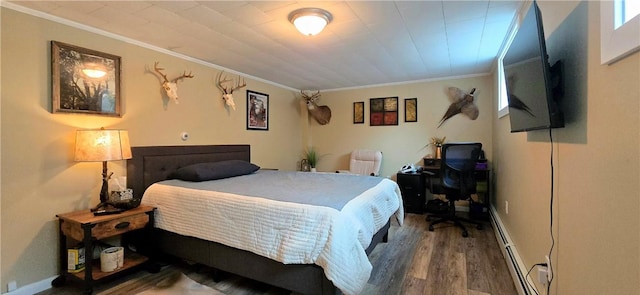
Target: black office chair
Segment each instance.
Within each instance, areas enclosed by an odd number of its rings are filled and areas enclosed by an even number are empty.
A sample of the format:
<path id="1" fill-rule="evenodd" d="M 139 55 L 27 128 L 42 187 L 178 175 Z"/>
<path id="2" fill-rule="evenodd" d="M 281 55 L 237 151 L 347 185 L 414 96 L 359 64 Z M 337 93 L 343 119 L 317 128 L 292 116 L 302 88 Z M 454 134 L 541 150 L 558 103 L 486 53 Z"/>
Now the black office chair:
<path id="1" fill-rule="evenodd" d="M 426 217 L 428 222 L 432 216 L 441 217 L 429 224 L 429 231 L 433 231 L 435 224 L 441 223 L 447 221 L 453 221 L 455 225 L 461 228 L 463 237 L 467 237 L 468 233 L 461 221 L 475 224 L 478 229 L 482 229 L 482 223 L 468 219 L 456 216 L 455 201 L 469 199 L 472 193 L 476 192 L 475 166 L 482 149 L 482 143 L 450 143 L 442 145 L 441 160 L 441 165 L 439 173 L 439 184 L 432 185 L 434 194 L 444 194 L 448 202 L 448 213 L 444 214 L 431 214 Z"/>

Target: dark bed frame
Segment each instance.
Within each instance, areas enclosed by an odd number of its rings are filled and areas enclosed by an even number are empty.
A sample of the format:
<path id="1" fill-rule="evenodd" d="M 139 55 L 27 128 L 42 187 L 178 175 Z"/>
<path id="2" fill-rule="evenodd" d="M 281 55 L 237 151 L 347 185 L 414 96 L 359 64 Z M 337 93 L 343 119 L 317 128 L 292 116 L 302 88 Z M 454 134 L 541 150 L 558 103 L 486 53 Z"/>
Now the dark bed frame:
<path id="1" fill-rule="evenodd" d="M 231 273 L 303 294 L 342 294 L 326 277 L 322 268 L 314 264 L 286 264 L 249 252 L 214 242 L 177 234 L 156 228 L 153 234 L 153 247 L 150 251 L 156 255 L 165 254 L 198 263 Z M 171 172 L 178 168 L 195 163 L 212 162 L 235 159 L 250 161 L 250 145 L 198 145 L 194 146 L 168 146 L 132 147 L 133 158 L 127 161 L 127 179 L 128 187 L 133 189 L 134 196 L 141 197 L 147 187 L 156 182 L 165 180 Z M 387 242 L 389 223 L 375 234 L 370 245 L 366 251 L 368 255 L 380 241 Z"/>

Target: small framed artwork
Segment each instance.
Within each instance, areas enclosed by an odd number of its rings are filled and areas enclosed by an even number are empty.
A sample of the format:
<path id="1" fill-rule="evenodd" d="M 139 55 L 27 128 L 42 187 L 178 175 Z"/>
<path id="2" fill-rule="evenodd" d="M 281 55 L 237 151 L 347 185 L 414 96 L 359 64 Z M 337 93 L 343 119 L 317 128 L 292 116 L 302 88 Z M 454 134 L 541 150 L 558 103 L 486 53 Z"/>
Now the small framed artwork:
<path id="1" fill-rule="evenodd" d="M 121 57 L 110 54 L 63 43 L 51 40 L 51 49 L 52 99 L 52 113 L 80 113 L 121 117 L 120 80 L 120 69 Z"/>
<path id="2" fill-rule="evenodd" d="M 370 98 L 370 126 L 379 126 L 394 125 L 398 125 L 398 97 L 387 97 L 383 98 Z"/>
<path id="3" fill-rule="evenodd" d="M 364 122 L 364 102 L 354 102 L 353 105 L 353 123 L 356 124 L 363 124 Z"/>
<path id="4" fill-rule="evenodd" d="M 249 90 L 246 91 L 247 101 L 247 130 L 268 130 L 269 124 L 269 95 Z"/>
<path id="5" fill-rule="evenodd" d="M 405 114 L 405 122 L 417 122 L 417 98 L 407 98 L 404 100 Z"/>

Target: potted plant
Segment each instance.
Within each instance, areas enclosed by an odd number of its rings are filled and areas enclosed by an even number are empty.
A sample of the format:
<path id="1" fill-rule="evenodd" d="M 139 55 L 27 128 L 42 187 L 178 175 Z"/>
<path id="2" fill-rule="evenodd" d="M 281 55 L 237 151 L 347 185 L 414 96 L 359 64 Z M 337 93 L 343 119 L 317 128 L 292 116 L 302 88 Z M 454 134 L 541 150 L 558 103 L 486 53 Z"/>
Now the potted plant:
<path id="1" fill-rule="evenodd" d="M 445 142 L 446 136 L 445 136 L 441 138 L 436 137 L 432 137 L 431 140 L 431 145 L 433 145 L 435 149 L 435 159 L 440 159 L 441 155 L 441 149 L 444 142 Z"/>
<path id="2" fill-rule="evenodd" d="M 311 147 L 307 149 L 305 156 L 308 163 L 311 168 L 311 172 L 316 172 L 316 166 L 319 159 L 319 158 L 314 148 L 312 147 Z"/>

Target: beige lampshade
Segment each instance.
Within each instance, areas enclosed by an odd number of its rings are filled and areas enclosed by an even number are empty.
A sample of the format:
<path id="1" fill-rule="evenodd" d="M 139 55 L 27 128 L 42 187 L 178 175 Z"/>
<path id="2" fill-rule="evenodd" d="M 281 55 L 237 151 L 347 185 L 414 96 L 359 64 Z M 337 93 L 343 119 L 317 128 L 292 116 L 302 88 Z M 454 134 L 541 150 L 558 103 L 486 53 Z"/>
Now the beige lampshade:
<path id="1" fill-rule="evenodd" d="M 107 161 L 128 159 L 132 158 L 132 155 L 128 135 L 128 131 L 122 130 L 109 130 L 102 129 L 98 130 L 80 130 L 76 131 L 75 161 Z"/>

